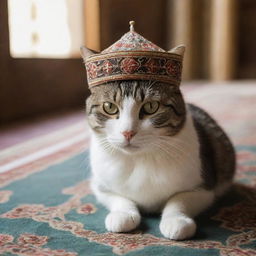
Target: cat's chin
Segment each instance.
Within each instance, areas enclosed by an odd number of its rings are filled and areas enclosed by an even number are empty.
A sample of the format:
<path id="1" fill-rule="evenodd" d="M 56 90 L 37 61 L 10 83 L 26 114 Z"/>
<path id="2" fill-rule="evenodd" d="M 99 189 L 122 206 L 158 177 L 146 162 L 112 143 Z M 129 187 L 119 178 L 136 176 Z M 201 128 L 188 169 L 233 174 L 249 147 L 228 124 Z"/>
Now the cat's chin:
<path id="1" fill-rule="evenodd" d="M 120 151 L 126 154 L 136 154 L 141 151 L 141 148 L 139 146 L 131 145 L 133 144 L 130 144 L 120 147 L 119 148 Z"/>

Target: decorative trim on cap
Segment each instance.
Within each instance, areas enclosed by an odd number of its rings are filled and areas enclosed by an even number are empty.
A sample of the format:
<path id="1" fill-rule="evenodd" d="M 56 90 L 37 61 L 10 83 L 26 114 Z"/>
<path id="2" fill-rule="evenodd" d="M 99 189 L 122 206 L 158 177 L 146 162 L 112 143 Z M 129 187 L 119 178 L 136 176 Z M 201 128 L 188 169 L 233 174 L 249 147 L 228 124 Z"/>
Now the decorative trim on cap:
<path id="1" fill-rule="evenodd" d="M 152 51 L 121 51 L 117 52 L 114 52 L 102 54 L 96 54 L 91 56 L 86 59 L 85 66 L 86 66 L 88 83 L 90 88 L 97 85 L 116 80 L 154 80 L 173 84 L 178 86 L 181 80 L 182 64 L 182 56 L 173 53 Z"/>

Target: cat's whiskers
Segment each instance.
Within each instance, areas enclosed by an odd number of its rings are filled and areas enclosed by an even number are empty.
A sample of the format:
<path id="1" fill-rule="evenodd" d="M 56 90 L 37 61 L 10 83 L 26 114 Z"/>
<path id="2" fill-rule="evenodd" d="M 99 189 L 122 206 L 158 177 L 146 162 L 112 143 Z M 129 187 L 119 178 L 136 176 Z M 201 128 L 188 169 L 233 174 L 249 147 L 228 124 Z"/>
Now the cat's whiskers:
<path id="1" fill-rule="evenodd" d="M 185 156 L 193 165 L 194 166 L 198 166 L 198 164 L 195 159 L 194 159 L 187 153 L 188 152 L 184 150 L 186 143 L 183 143 L 183 145 L 176 143 L 170 143 L 165 140 L 162 139 L 162 138 L 158 138 L 161 139 L 162 143 L 169 146 L 170 147 L 179 152 L 180 152 L 180 154 Z"/>
<path id="2" fill-rule="evenodd" d="M 180 154 L 185 154 L 185 156 L 192 164 L 193 162 L 194 167 L 198 166 L 200 168 L 197 161 L 190 155 L 192 154 L 190 154 L 186 151 L 184 150 L 184 146 L 179 143 L 180 144 L 174 144 L 173 147 L 174 147 L 180 152 L 182 153 Z M 191 151 L 191 150 L 192 149 L 188 150 Z"/>
<path id="3" fill-rule="evenodd" d="M 108 138 L 108 141 L 113 142 L 123 143 L 122 142 L 122 140 L 114 138 Z"/>
<path id="4" fill-rule="evenodd" d="M 181 146 L 181 148 L 185 148 L 190 150 L 191 152 L 194 148 L 193 143 L 189 143 L 188 140 L 184 141 L 186 140 L 182 140 L 178 138 L 172 138 L 172 142 L 175 142 L 172 144 L 179 146 Z"/>
<path id="5" fill-rule="evenodd" d="M 187 145 L 192 146 L 193 144 L 192 137 L 188 135 L 183 134 L 183 137 L 185 138 L 182 139 L 175 137 L 173 139 Z"/>
<path id="6" fill-rule="evenodd" d="M 155 146 L 163 152 L 165 153 L 165 156 L 163 157 L 167 157 L 167 156 L 175 159 L 178 158 L 182 158 L 180 154 L 179 155 L 175 149 L 174 151 L 171 147 L 170 148 L 168 144 L 168 146 L 163 144 L 164 143 L 159 142 L 155 142 L 151 144 L 154 146 Z"/>
<path id="7" fill-rule="evenodd" d="M 177 151 L 177 148 L 172 149 L 174 150 L 169 150 L 165 148 L 164 149 L 162 144 L 160 150 L 165 151 L 168 153 L 168 157 L 171 157 L 173 162 L 174 162 L 176 166 L 181 167 L 184 165 L 186 166 L 187 161 L 188 162 L 190 163 L 191 169 L 194 169 L 195 166 L 197 169 L 197 165 L 195 161 L 190 157 L 186 157 L 186 161 L 184 160 L 184 156 L 181 152 L 180 155 Z M 168 147 L 169 149 L 171 148 L 169 147 Z"/>
<path id="8" fill-rule="evenodd" d="M 176 159 L 180 158 L 180 160 L 182 160 L 180 156 L 180 155 L 177 154 L 177 152 L 170 150 L 168 149 L 170 148 L 163 148 L 163 145 L 158 143 L 152 143 L 153 146 L 157 146 L 155 147 L 158 148 L 159 151 L 158 152 L 164 160 L 172 158 L 172 161 L 176 166 L 181 167 L 182 163 L 183 162 Z"/>
<path id="9" fill-rule="evenodd" d="M 116 150 L 114 146 L 110 144 L 107 138 L 103 137 L 104 138 L 98 138 L 98 142 L 99 146 L 100 146 L 106 151 L 112 155 Z"/>

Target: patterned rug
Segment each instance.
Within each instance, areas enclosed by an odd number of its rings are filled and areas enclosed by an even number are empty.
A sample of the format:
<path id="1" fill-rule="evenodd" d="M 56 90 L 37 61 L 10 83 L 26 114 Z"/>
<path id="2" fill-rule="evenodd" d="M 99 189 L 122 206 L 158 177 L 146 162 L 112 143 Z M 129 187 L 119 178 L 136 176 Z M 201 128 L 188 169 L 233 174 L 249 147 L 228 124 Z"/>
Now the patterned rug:
<path id="1" fill-rule="evenodd" d="M 241 256 L 256 256 L 256 110 L 256 86 L 246 84 L 241 87 L 236 85 L 223 86 L 189 86 L 183 89 L 188 101 L 195 103 L 209 111 L 227 131 L 236 146 L 238 164 L 237 169 L 236 181 L 231 191 L 206 212 L 197 217 L 198 229 L 195 237 L 190 240 L 176 242 L 163 238 L 159 231 L 159 216 L 144 216 L 142 223 L 136 231 L 126 234 L 120 234 L 108 233 L 104 227 L 104 219 L 107 212 L 101 205 L 97 203 L 88 186 L 90 174 L 87 151 L 89 140 L 86 123 L 82 120 L 59 131 L 39 137 L 4 150 L 0 152 L 0 255 L 29 255 L 33 256 L 60 255 L 149 255 L 198 256 L 202 255 Z"/>

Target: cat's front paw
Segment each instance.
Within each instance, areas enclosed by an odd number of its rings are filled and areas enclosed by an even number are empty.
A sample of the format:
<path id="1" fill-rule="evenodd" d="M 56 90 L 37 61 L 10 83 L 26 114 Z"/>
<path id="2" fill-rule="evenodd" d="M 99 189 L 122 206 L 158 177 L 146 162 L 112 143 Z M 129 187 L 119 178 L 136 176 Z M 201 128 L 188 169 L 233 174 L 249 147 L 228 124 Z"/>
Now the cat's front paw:
<path id="1" fill-rule="evenodd" d="M 116 211 L 112 212 L 110 212 L 107 216 L 105 220 L 105 225 L 107 230 L 111 232 L 126 232 L 130 231 L 134 229 L 139 225 L 141 218 L 139 214 L 140 213 L 131 213 Z"/>
<path id="2" fill-rule="evenodd" d="M 174 240 L 181 240 L 186 239 L 192 237 L 195 233 L 196 229 L 196 225 L 193 219 L 190 218 L 186 216 L 174 216 L 170 217 L 167 217 L 162 219 L 160 223 L 160 230 L 164 237 Z"/>

